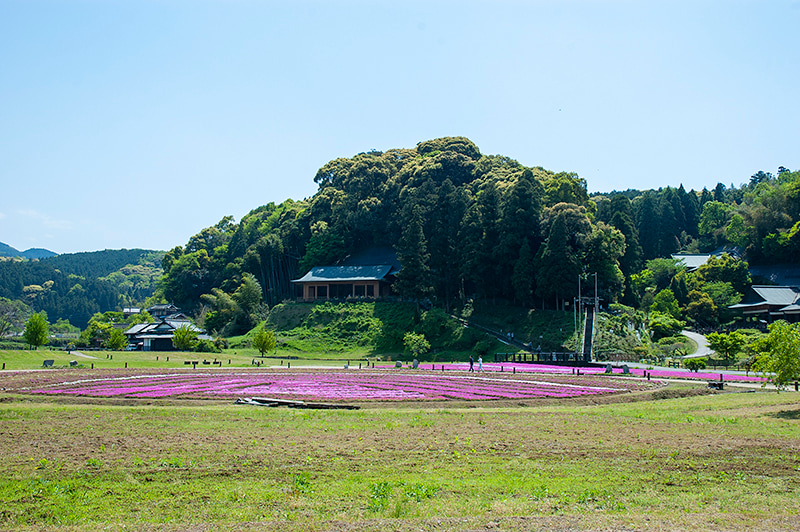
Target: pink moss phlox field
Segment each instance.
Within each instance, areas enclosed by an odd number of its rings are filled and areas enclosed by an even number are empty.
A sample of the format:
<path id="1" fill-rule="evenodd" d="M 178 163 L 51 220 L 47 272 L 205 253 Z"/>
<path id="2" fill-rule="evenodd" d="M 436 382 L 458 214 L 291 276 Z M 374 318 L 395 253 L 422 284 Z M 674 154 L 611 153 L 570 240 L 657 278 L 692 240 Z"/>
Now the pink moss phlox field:
<path id="1" fill-rule="evenodd" d="M 27 389 L 28 393 L 101 397 L 155 398 L 178 397 L 205 398 L 267 397 L 335 401 L 356 400 L 361 401 L 436 400 L 448 399 L 471 400 L 502 399 L 526 399 L 547 397 L 564 398 L 631 391 L 648 387 L 648 382 L 608 376 L 587 379 L 540 375 L 516 375 L 495 373 L 465 374 L 460 372 L 363 370 L 357 371 L 308 371 L 268 370 L 258 371 L 213 373 L 209 372 L 180 372 L 165 374 L 128 375 L 40 385 Z"/>
<path id="2" fill-rule="evenodd" d="M 632 376 L 643 377 L 647 374 L 654 378 L 666 378 L 700 380 L 719 380 L 719 375 L 723 373 L 723 380 L 730 382 L 747 382 L 760 383 L 767 382 L 766 378 L 754 375 L 743 375 L 721 371 L 706 370 L 695 373 L 687 370 L 671 369 L 647 369 L 630 367 L 629 371 Z M 510 362 L 505 363 L 482 363 L 482 371 L 489 372 L 542 373 L 549 374 L 573 375 L 578 369 L 582 375 L 595 374 L 605 374 L 605 367 L 580 367 Z M 445 371 L 469 371 L 469 363 L 452 363 L 448 364 L 436 363 L 425 363 L 420 365 L 420 368 L 441 370 L 444 365 Z M 613 366 L 612 373 L 616 375 L 623 375 L 622 367 Z M 390 369 L 395 366 L 381 365 L 381 369 Z M 477 372 L 478 366 L 477 360 L 472 368 Z"/>

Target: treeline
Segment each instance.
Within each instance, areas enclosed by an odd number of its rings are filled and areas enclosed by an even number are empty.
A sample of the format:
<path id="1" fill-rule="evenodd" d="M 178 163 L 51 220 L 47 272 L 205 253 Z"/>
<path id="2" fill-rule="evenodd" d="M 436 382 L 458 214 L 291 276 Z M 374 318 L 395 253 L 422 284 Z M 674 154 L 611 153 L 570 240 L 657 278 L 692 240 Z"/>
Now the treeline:
<path id="1" fill-rule="evenodd" d="M 593 196 L 597 206 L 597 219 L 621 228 L 630 225 L 638 237 L 638 247 L 635 239 L 628 237 L 629 253 L 639 254 L 643 260 L 665 257 L 677 252 L 710 252 L 725 246 L 734 246 L 740 249 L 752 264 L 772 264 L 796 262 L 800 257 L 800 174 L 780 166 L 777 175 L 762 171 L 752 175 L 748 182 L 738 187 L 718 183 L 713 190 L 692 191 L 686 192 L 683 187 L 643 191 L 632 190 Z"/>
<path id="2" fill-rule="evenodd" d="M 93 314 L 121 309 L 125 306 L 144 303 L 147 298 L 152 297 L 161 276 L 161 252 L 136 249 L 132 250 L 115 250 L 61 255 L 44 259 L 27 261 L 15 260 L 0 261 L 0 296 L 11 301 L 20 301 L 36 312 L 46 311 L 49 321 L 66 320 L 72 325 L 85 328 Z"/>
<path id="3" fill-rule="evenodd" d="M 717 185 L 713 190 L 687 191 L 682 187 L 589 196 L 586 181 L 575 174 L 524 166 L 509 157 L 482 154 L 467 138 L 455 137 L 421 142 L 416 148 L 373 151 L 330 161 L 315 174 L 318 191 L 311 199 L 264 205 L 245 216 L 238 224 L 228 217 L 165 254 L 161 292 L 165 299 L 200 315 L 211 314 L 219 327 L 221 314 L 254 316 L 250 299 L 248 312 L 237 310 L 237 292 L 250 291 L 253 279 L 260 285 L 263 302 L 270 306 L 297 295 L 290 282 L 316 265 L 328 265 L 370 247 L 395 247 L 402 266 L 396 285 L 398 295 L 411 299 L 427 299 L 443 307 L 471 298 L 549 308 L 565 308 L 578 293 L 579 278 L 586 279 L 584 293 L 593 289 L 595 272 L 601 298 L 641 307 L 643 292 L 631 283 L 650 261 L 678 251 L 709 251 L 728 244 L 739 246 L 755 261 L 793 260 L 797 253 L 799 173 L 781 169 L 776 177 L 761 171 L 740 188 Z M 240 330 L 250 320 L 238 320 Z"/>

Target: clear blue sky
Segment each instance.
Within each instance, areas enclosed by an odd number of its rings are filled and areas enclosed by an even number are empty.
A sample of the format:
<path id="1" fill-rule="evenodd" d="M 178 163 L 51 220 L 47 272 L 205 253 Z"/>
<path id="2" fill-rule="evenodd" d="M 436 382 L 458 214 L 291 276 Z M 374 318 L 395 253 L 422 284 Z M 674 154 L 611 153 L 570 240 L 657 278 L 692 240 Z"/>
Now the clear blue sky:
<path id="1" fill-rule="evenodd" d="M 237 219 L 259 205 L 314 195 L 314 174 L 327 161 L 372 149 L 413 148 L 418 142 L 442 136 L 469 136 L 485 154 L 506 154 L 526 165 L 575 172 L 588 181 L 590 192 L 683 185 L 688 189 L 744 183 L 759 169 L 775 173 L 778 166 L 800 169 L 800 1 L 634 1 L 618 0 L 444 1 L 56 0 L 0 0 L 0 240 L 19 249 L 42 247 L 61 253 L 124 248 L 170 249 L 229 214 Z"/>

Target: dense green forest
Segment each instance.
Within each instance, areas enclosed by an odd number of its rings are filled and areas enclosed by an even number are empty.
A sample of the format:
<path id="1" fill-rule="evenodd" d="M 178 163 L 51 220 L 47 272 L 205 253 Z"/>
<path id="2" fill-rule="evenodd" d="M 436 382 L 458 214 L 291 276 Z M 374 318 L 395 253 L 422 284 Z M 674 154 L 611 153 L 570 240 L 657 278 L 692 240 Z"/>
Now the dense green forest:
<path id="1" fill-rule="evenodd" d="M 222 335 L 243 334 L 267 316 L 269 308 L 299 295 L 291 282 L 316 265 L 329 265 L 372 247 L 394 247 L 402 266 L 395 285 L 397 296 L 448 310 L 470 301 L 542 309 L 570 310 L 581 282 L 584 295 L 593 295 L 595 276 L 604 307 L 614 306 L 619 315 L 647 314 L 656 339 L 668 336 L 686 322 L 715 327 L 733 320 L 726 307 L 740 300 L 751 281 L 740 255 L 753 264 L 797 263 L 800 254 L 800 173 L 780 167 L 776 175 L 759 170 L 740 186 L 717 184 L 713 189 L 687 190 L 682 186 L 589 195 L 586 180 L 573 173 L 526 166 L 506 156 L 481 154 L 477 146 L 465 137 L 452 137 L 421 142 L 413 149 L 371 151 L 327 162 L 314 177 L 319 189 L 312 198 L 265 204 L 247 214 L 237 223 L 230 215 L 162 255 L 138 250 L 65 255 L 39 261 L 4 262 L 0 268 L 0 296 L 27 303 L 35 310 L 46 310 L 51 319 L 65 318 L 82 328 L 93 313 L 120 309 L 125 303 L 141 303 L 155 291 L 155 299 L 171 302 L 196 316 L 201 325 Z M 725 246 L 740 251 L 690 273 L 669 257 L 674 252 L 708 252 Z"/>
<path id="2" fill-rule="evenodd" d="M 347 256 L 375 246 L 394 246 L 403 267 L 395 287 L 403 298 L 428 300 L 445 309 L 467 300 L 502 302 L 538 308 L 566 309 L 577 294 L 579 279 L 593 278 L 583 286 L 591 291 L 596 273 L 599 292 L 605 303 L 618 302 L 646 310 L 665 288 L 677 296 L 681 320 L 701 316 L 700 308 L 718 308 L 705 320 L 712 325 L 729 318 L 719 306 L 739 299 L 747 286 L 731 287 L 727 279 L 685 273 L 668 257 L 677 251 L 706 252 L 727 245 L 738 246 L 753 263 L 795 262 L 800 255 L 800 173 L 781 168 L 776 176 L 760 171 L 741 187 L 718 185 L 711 190 L 687 191 L 682 187 L 588 195 L 586 181 L 575 174 L 524 166 L 509 157 L 484 154 L 467 138 L 457 137 L 420 142 L 416 148 L 368 152 L 328 162 L 314 176 L 319 190 L 311 199 L 268 204 L 251 211 L 237 224 L 230 216 L 192 237 L 187 244 L 168 251 L 163 261 L 164 275 L 160 289 L 165 299 L 193 312 L 211 316 L 220 327 L 220 315 L 237 316 L 237 295 L 250 283 L 257 282 L 267 307 L 296 295 L 290 282 L 316 265 L 333 264 Z M 251 320 L 239 320 L 234 332 L 249 324 Z"/>
<path id="3" fill-rule="evenodd" d="M 0 262 L 0 321 L 12 309 L 15 317 L 20 303 L 32 311 L 45 311 L 50 321 L 66 320 L 72 325 L 83 329 L 95 313 L 121 309 L 125 306 L 144 303 L 148 297 L 152 297 L 161 276 L 161 259 L 163 252 L 135 250 L 114 250 L 60 255 L 38 260 L 21 260 L 7 259 Z M 17 305 L 11 305 L 10 301 L 16 301 Z"/>

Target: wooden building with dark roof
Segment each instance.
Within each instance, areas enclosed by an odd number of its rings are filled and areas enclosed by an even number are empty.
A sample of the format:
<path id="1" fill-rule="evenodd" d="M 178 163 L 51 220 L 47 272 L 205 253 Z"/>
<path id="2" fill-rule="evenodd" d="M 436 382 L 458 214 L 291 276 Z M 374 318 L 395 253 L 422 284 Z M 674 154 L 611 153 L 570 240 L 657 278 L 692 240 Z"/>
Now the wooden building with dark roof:
<path id="1" fill-rule="evenodd" d="M 291 281 L 302 289 L 301 299 L 308 301 L 324 299 L 377 299 L 391 296 L 391 286 L 400 267 L 396 254 L 391 248 L 374 248 L 347 258 L 336 265 L 314 267 L 302 277 Z"/>
<path id="2" fill-rule="evenodd" d="M 730 309 L 742 312 L 745 318 L 753 318 L 770 323 L 775 320 L 780 319 L 792 322 L 798 321 L 800 317 L 800 288 L 795 286 L 781 286 L 753 285 L 750 291 L 740 303 L 729 307 Z"/>

